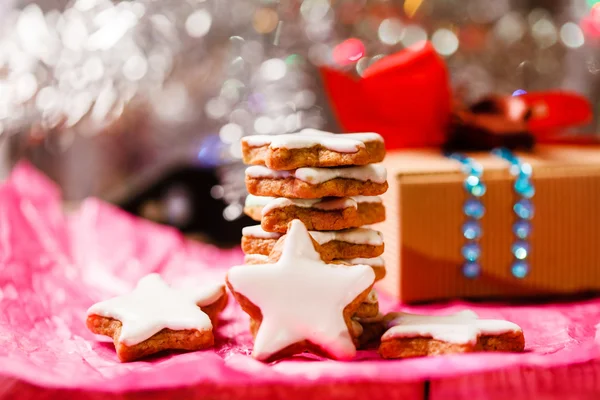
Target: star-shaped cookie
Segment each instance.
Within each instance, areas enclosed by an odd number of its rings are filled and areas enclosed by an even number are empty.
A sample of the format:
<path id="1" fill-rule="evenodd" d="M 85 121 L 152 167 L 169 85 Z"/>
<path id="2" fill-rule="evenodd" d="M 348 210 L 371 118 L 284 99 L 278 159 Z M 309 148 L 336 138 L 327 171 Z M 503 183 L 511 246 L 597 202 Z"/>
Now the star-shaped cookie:
<path id="1" fill-rule="evenodd" d="M 273 263 L 232 267 L 227 275 L 228 286 L 242 307 L 252 318 L 251 326 L 255 339 L 252 356 L 260 360 L 266 361 L 306 351 L 324 355 L 337 359 L 349 359 L 354 357 L 356 350 L 349 332 L 351 325 L 351 316 L 367 296 L 374 282 L 375 275 L 371 267 L 364 265 L 351 266 L 327 263 L 322 260 L 305 226 L 298 220 L 293 220 L 290 225 L 279 260 Z"/>
<path id="2" fill-rule="evenodd" d="M 112 337 L 120 361 L 129 361 L 167 349 L 196 350 L 208 347 L 214 344 L 213 327 L 217 321 L 219 312 L 225 307 L 227 300 L 224 284 L 214 284 L 192 289 L 174 289 L 168 286 L 158 274 L 150 274 L 141 279 L 134 290 L 130 293 L 94 304 L 88 309 L 86 325 L 94 333 Z"/>
<path id="3" fill-rule="evenodd" d="M 524 347 L 524 337 L 521 328 L 510 321 L 489 319 L 479 319 L 476 313 L 470 310 L 465 310 L 455 314 L 443 316 L 433 316 L 402 313 L 390 313 L 384 319 L 388 329 L 382 336 L 379 351 L 383 358 L 401 358 L 481 351 L 522 351 Z"/>

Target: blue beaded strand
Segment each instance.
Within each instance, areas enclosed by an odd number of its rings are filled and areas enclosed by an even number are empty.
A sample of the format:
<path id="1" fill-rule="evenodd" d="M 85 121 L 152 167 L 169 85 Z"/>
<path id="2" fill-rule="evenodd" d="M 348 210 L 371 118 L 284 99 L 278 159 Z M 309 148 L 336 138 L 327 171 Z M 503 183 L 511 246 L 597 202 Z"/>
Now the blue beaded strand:
<path id="1" fill-rule="evenodd" d="M 482 183 L 481 179 L 483 172 L 482 166 L 472 159 L 460 153 L 455 153 L 448 155 L 448 157 L 461 163 L 463 171 L 466 175 L 463 186 L 468 195 L 467 199 L 463 205 L 463 210 L 466 220 L 461 228 L 462 234 L 466 241 L 461 250 L 464 261 L 462 268 L 462 272 L 465 277 L 471 279 L 477 278 L 481 273 L 481 267 L 479 263 L 479 259 L 481 255 L 481 248 L 479 244 L 479 240 L 482 235 L 482 229 L 480 221 L 485 212 L 485 208 L 481 200 L 486 191 L 486 186 Z"/>
<path id="2" fill-rule="evenodd" d="M 513 207 L 516 218 L 512 228 L 515 239 L 511 247 L 511 251 L 514 257 L 511 267 L 511 272 L 514 277 L 521 279 L 526 277 L 530 271 L 528 260 L 530 253 L 530 247 L 529 238 L 532 228 L 531 221 L 534 215 L 534 207 L 531 199 L 535 193 L 535 188 L 531 180 L 532 172 L 532 168 L 530 164 L 522 162 L 508 149 L 504 148 L 493 149 L 492 154 L 502 158 L 510 163 L 510 173 L 516 178 L 513 187 L 518 198 Z"/>

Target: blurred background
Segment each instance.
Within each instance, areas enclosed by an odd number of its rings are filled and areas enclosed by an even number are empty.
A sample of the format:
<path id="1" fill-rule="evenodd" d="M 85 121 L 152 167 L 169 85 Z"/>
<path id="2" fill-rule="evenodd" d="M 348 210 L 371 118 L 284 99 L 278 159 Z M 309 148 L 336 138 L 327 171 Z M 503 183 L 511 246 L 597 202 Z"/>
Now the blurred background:
<path id="1" fill-rule="evenodd" d="M 473 102 L 490 93 L 511 94 L 525 91 L 558 88 L 572 89 L 589 97 L 596 111 L 600 96 L 600 1 L 590 0 L 140 0 L 130 1 L 86 0 L 66 1 L 49 0 L 27 1 L 3 0 L 0 4 L 0 177 L 5 177 L 16 162 L 26 158 L 60 185 L 68 208 L 89 196 L 101 197 L 145 218 L 177 227 L 188 234 L 225 247 L 239 243 L 240 227 L 249 224 L 241 212 L 245 195 L 240 140 L 244 135 L 288 133 L 307 127 L 338 130 L 316 69 L 323 64 L 360 76 L 369 64 L 426 38 L 446 60 L 455 92 L 466 102 Z M 597 131 L 596 123 L 586 129 Z"/>

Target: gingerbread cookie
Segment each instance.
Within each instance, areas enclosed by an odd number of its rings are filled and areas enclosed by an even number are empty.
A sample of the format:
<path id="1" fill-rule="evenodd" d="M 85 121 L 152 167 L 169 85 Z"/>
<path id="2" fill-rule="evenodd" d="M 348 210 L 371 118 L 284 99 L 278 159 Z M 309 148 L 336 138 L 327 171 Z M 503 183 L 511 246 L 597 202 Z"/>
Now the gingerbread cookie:
<path id="1" fill-rule="evenodd" d="M 291 199 L 266 197 L 249 195 L 246 199 L 244 212 L 252 218 L 261 222 L 262 228 L 268 232 L 285 233 L 289 222 L 295 219 L 299 219 L 312 231 L 327 231 L 347 229 L 382 222 L 385 218 L 385 209 L 380 198 L 376 196 L 358 196 L 338 198 L 314 199 Z"/>
<path id="2" fill-rule="evenodd" d="M 375 196 L 385 193 L 388 188 L 386 168 L 380 164 L 370 164 L 365 166 L 338 168 L 300 168 L 288 171 L 281 171 L 273 170 L 263 166 L 252 166 L 247 168 L 245 182 L 249 193 L 259 196 L 266 196 L 302 199 L 318 199 L 326 197 L 369 196 Z"/>
<path id="3" fill-rule="evenodd" d="M 251 254 L 263 255 L 268 256 L 272 250 L 274 245 L 283 234 L 279 233 L 265 232 L 260 225 L 255 225 L 242 228 L 242 240 L 241 242 L 243 251 L 246 255 Z"/>
<path id="4" fill-rule="evenodd" d="M 245 254 L 244 259 L 244 264 L 247 265 L 265 264 L 269 262 L 269 258 L 267 255 L 257 254 Z"/>
<path id="5" fill-rule="evenodd" d="M 377 316 L 379 312 L 379 306 L 377 294 L 375 290 L 371 290 L 368 295 L 366 299 L 362 302 L 354 314 L 352 318 L 371 318 Z"/>
<path id="6" fill-rule="evenodd" d="M 381 136 L 374 133 L 336 134 L 310 129 L 306 129 L 296 134 L 274 135 L 255 135 L 242 138 L 242 151 L 244 164 L 264 165 L 276 170 L 289 170 L 302 167 L 327 167 L 360 165 L 381 162 L 385 155 L 385 146 Z"/>
<path id="7" fill-rule="evenodd" d="M 382 313 L 378 313 L 375 317 L 365 317 L 361 318 L 356 316 L 352 318 L 353 326 L 353 335 L 358 348 L 361 349 L 368 348 L 372 346 L 378 346 L 382 335 L 385 331 L 384 316 Z"/>
<path id="8" fill-rule="evenodd" d="M 384 248 L 383 236 L 380 232 L 366 228 L 356 228 L 339 231 L 310 231 L 311 236 L 316 242 L 320 244 L 321 258 L 327 261 L 337 259 L 371 258 L 380 256 L 383 252 Z M 242 248 L 245 254 L 258 254 L 269 255 L 278 239 L 282 235 L 279 233 L 272 233 L 264 231 L 260 225 L 247 227 L 242 230 Z"/>
<path id="9" fill-rule="evenodd" d="M 375 274 L 375 282 L 382 280 L 385 276 L 386 272 L 384 260 L 380 257 L 373 258 L 340 259 L 331 260 L 332 263 L 346 265 L 370 265 Z M 268 255 L 260 254 L 245 254 L 244 263 L 251 265 L 268 263 L 270 259 Z"/>
<path id="10" fill-rule="evenodd" d="M 123 362 L 130 361 L 165 350 L 199 350 L 212 346 L 214 342 L 213 329 L 218 320 L 218 314 L 228 304 L 224 284 L 217 284 L 195 289 L 171 289 L 158 274 L 150 274 L 140 280 L 132 293 L 94 304 L 88 309 L 86 324 L 89 330 L 96 334 L 108 336 L 113 338 L 118 358 Z"/>
<path id="11" fill-rule="evenodd" d="M 267 361 L 307 351 L 337 359 L 352 359 L 356 351 L 351 334 L 351 317 L 368 295 L 374 282 L 374 272 L 369 266 L 361 265 L 345 267 L 324 262 L 318 252 L 318 244 L 314 243 L 305 226 L 298 220 L 293 220 L 282 246 L 279 261 L 272 263 L 233 267 L 227 274 L 227 284 L 244 311 L 248 313 L 253 321 L 254 348 L 252 356 L 260 360 Z"/>
<path id="12" fill-rule="evenodd" d="M 352 265 L 369 265 L 374 270 L 376 282 L 382 280 L 386 276 L 386 272 L 385 263 L 382 257 L 375 257 L 373 258 L 365 258 L 343 259 L 338 259 L 334 261 L 337 262 Z"/>
<path id="13" fill-rule="evenodd" d="M 456 314 L 447 316 L 429 316 L 400 313 L 393 313 L 385 318 L 388 329 L 382 336 L 379 352 L 383 358 L 403 358 L 482 351 L 502 351 L 519 352 L 524 350 L 524 337 L 521 328 L 515 324 L 504 320 L 479 319 L 474 312 L 467 310 Z"/>

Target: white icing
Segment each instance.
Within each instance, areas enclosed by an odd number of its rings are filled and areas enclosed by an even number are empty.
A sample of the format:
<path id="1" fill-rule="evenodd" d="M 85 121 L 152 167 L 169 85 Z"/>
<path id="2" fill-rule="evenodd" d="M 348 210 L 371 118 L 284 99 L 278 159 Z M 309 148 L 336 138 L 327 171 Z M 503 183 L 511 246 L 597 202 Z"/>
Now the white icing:
<path id="1" fill-rule="evenodd" d="M 212 330 L 212 325 L 210 319 L 199 307 L 214 303 L 224 293 L 224 285 L 217 284 L 191 289 L 174 289 L 168 286 L 159 275 L 154 273 L 141 278 L 136 287 L 131 293 L 100 302 L 95 304 L 88 309 L 87 314 L 111 318 L 118 320 L 123 324 L 118 340 L 124 344 L 130 346 L 140 343 L 166 328 L 174 330 L 190 330 L 195 329 L 201 331 Z"/>
<path id="2" fill-rule="evenodd" d="M 253 262 L 264 263 L 268 262 L 268 257 L 267 255 L 257 254 L 246 254 L 245 257 L 245 263 L 251 263 Z"/>
<path id="3" fill-rule="evenodd" d="M 357 208 L 359 203 L 382 203 L 381 197 L 375 196 L 357 196 L 338 198 L 306 199 L 297 199 L 279 198 L 248 195 L 246 198 L 245 207 L 263 207 L 262 212 L 263 216 L 274 209 L 292 206 L 307 208 L 314 208 L 324 210 L 342 209 L 352 207 Z"/>
<path id="4" fill-rule="evenodd" d="M 348 359 L 353 357 L 356 351 L 343 316 L 344 308 L 362 292 L 373 284 L 375 277 L 373 270 L 367 266 L 359 266 L 348 268 L 341 265 L 325 263 L 313 246 L 310 235 L 302 222 L 293 220 L 284 243 L 280 259 L 276 263 L 255 265 L 250 268 L 243 266 L 233 267 L 228 273 L 228 279 L 234 290 L 240 293 L 261 309 L 263 319 L 255 339 L 253 354 L 255 358 L 263 360 L 294 343 L 307 340 L 321 347 L 338 359 Z"/>
<path id="5" fill-rule="evenodd" d="M 380 164 L 371 164 L 364 166 L 341 168 L 300 168 L 296 170 L 295 175 L 296 178 L 311 184 L 318 184 L 338 178 L 358 180 L 359 181 L 369 181 L 377 183 L 385 183 L 387 178 L 387 172 L 384 166 Z"/>
<path id="6" fill-rule="evenodd" d="M 311 129 L 305 129 L 298 133 L 279 135 L 254 135 L 246 137 L 242 140 L 250 147 L 260 147 L 266 145 L 273 149 L 282 148 L 290 149 L 307 148 L 313 147 L 319 145 L 330 150 L 342 153 L 355 153 L 364 148 L 366 142 L 377 141 L 382 142 L 383 140 L 379 134 L 373 133 L 337 134 Z"/>
<path id="7" fill-rule="evenodd" d="M 383 244 L 383 235 L 376 230 L 364 228 L 358 228 L 354 229 L 350 229 L 337 231 L 311 231 L 310 233 L 316 242 L 322 245 L 332 241 L 338 241 L 355 244 L 361 244 L 379 246 Z M 356 262 L 355 264 L 360 264 L 360 262 Z M 371 264 L 363 263 L 369 265 Z"/>
<path id="8" fill-rule="evenodd" d="M 369 181 L 377 183 L 385 183 L 387 179 L 387 172 L 385 168 L 382 164 L 371 164 L 364 166 L 358 166 L 342 168 L 299 168 L 295 170 L 287 171 L 276 171 L 263 166 L 251 166 L 247 168 L 245 172 L 246 176 L 254 178 L 285 179 L 291 177 L 312 184 L 318 184 L 339 178 L 344 179 L 349 179 L 361 181 Z"/>
<path id="9" fill-rule="evenodd" d="M 290 177 L 294 177 L 295 170 L 289 171 L 279 171 L 270 169 L 264 166 L 255 165 L 248 167 L 245 171 L 245 175 L 249 177 L 256 178 L 284 179 Z"/>
<path id="10" fill-rule="evenodd" d="M 283 235 L 280 233 L 267 232 L 263 230 L 260 224 L 258 225 L 250 226 L 242 228 L 242 235 L 245 237 L 252 237 L 264 239 L 277 239 Z"/>
<path id="11" fill-rule="evenodd" d="M 378 298 L 377 294 L 375 290 L 371 290 L 368 295 L 364 302 L 365 303 L 370 304 L 374 304 L 378 303 Z"/>
<path id="12" fill-rule="evenodd" d="M 382 257 L 375 257 L 373 258 L 365 258 L 343 259 L 339 260 L 345 262 L 354 265 L 368 265 L 372 267 L 385 267 L 385 263 Z"/>
<path id="13" fill-rule="evenodd" d="M 353 199 L 358 203 L 382 203 L 382 201 L 381 197 L 377 196 L 352 196 Z"/>
<path id="14" fill-rule="evenodd" d="M 289 206 L 293 206 L 305 208 L 313 208 L 323 210 L 336 210 L 348 208 L 352 208 L 356 209 L 358 206 L 354 199 L 347 197 L 342 198 L 307 199 L 299 199 L 277 198 L 270 201 L 262 210 L 262 215 L 264 216 L 274 209 L 287 207 Z"/>
<path id="15" fill-rule="evenodd" d="M 496 335 L 509 332 L 520 332 L 521 328 L 517 325 L 508 321 L 501 320 L 479 319 L 475 313 L 469 310 L 467 310 L 448 316 L 430 316 L 399 313 L 388 325 L 389 329 L 382 335 L 382 340 L 391 339 L 401 337 L 430 337 L 434 339 L 450 343 L 459 344 L 475 344 L 479 335 Z"/>
<path id="16" fill-rule="evenodd" d="M 275 197 L 257 196 L 249 194 L 246 198 L 245 203 L 245 207 L 262 207 L 266 206 L 269 202 L 275 199 Z"/>
<path id="17" fill-rule="evenodd" d="M 332 241 L 338 241 L 355 244 L 360 244 L 378 246 L 384 243 L 382 233 L 372 229 L 362 228 L 356 228 L 337 231 L 309 231 L 310 234 L 316 242 L 322 245 Z M 263 230 L 261 225 L 254 225 L 242 228 L 242 235 L 246 237 L 253 237 L 265 239 L 277 239 L 284 234 L 279 233 L 267 232 Z M 383 260 L 379 257 L 371 259 L 367 258 L 358 258 L 344 261 L 352 264 L 383 265 Z"/>

